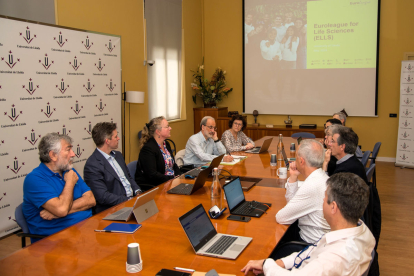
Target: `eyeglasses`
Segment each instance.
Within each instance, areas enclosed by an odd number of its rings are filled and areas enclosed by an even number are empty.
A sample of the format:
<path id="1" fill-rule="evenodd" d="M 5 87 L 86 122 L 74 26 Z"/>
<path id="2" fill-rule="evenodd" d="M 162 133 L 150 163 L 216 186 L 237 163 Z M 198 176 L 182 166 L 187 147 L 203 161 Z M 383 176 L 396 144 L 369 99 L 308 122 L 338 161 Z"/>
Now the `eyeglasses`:
<path id="1" fill-rule="evenodd" d="M 240 127 L 244 126 L 242 125 L 244 124 L 237 123 L 233 123 L 233 125 Z"/>
<path id="2" fill-rule="evenodd" d="M 213 126 L 207 126 L 207 125 L 205 126 L 211 130 L 217 130 L 217 127 Z"/>
<path id="3" fill-rule="evenodd" d="M 162 127 L 163 128 L 170 128 L 170 125 L 166 125 L 168 126 Z"/>
<path id="4" fill-rule="evenodd" d="M 311 253 L 316 246 L 317 243 L 310 245 L 306 247 L 301 251 L 299 253 L 296 257 L 294 261 L 294 266 L 295 268 L 299 268 L 305 260 L 309 259 Z M 307 252 L 306 256 L 300 256 L 310 247 L 312 248 Z"/>
<path id="5" fill-rule="evenodd" d="M 335 141 L 332 139 L 328 141 L 330 145 L 331 144 L 337 143 L 337 141 Z"/>

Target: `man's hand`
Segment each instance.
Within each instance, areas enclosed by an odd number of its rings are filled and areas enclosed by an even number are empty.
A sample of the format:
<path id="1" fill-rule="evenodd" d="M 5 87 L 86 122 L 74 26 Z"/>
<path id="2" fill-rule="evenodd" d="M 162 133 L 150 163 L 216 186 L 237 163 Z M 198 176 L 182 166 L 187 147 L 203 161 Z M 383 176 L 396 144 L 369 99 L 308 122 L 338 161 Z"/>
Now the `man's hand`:
<path id="1" fill-rule="evenodd" d="M 266 47 L 270 47 L 270 42 L 269 41 L 265 43 Z"/>
<path id="2" fill-rule="evenodd" d="M 72 184 L 73 186 L 77 183 L 78 179 L 78 177 L 76 173 L 71 169 L 72 170 L 67 171 L 65 174 L 64 179 L 66 184 Z"/>
<path id="3" fill-rule="evenodd" d="M 224 156 L 223 161 L 226 162 L 230 162 L 234 160 L 235 159 L 231 156 L 229 155 L 225 155 L 227 156 Z"/>
<path id="4" fill-rule="evenodd" d="M 213 131 L 211 132 L 212 136 L 212 137 L 214 141 L 218 140 L 218 138 L 217 131 Z"/>
<path id="5" fill-rule="evenodd" d="M 45 209 L 43 209 L 40 213 L 41 218 L 45 220 L 48 220 L 57 219 L 58 217 L 54 215 Z"/>
<path id="6" fill-rule="evenodd" d="M 328 169 L 328 163 L 330 162 L 331 156 L 331 149 L 329 149 L 325 151 L 324 161 L 323 164 L 322 169 L 325 171 L 329 170 Z"/>
<path id="7" fill-rule="evenodd" d="M 296 161 L 295 161 L 291 163 L 290 162 L 289 169 L 290 173 L 289 182 L 292 183 L 297 181 L 298 177 L 300 174 L 301 173 L 297 170 Z"/>
<path id="8" fill-rule="evenodd" d="M 257 275 L 263 273 L 263 265 L 264 259 L 262 260 L 250 260 L 244 268 L 242 269 L 241 270 L 246 276 L 249 271 L 253 271 L 253 273 Z"/>
<path id="9" fill-rule="evenodd" d="M 252 143 L 247 143 L 245 147 L 246 147 L 246 150 L 252 149 L 254 146 Z"/>

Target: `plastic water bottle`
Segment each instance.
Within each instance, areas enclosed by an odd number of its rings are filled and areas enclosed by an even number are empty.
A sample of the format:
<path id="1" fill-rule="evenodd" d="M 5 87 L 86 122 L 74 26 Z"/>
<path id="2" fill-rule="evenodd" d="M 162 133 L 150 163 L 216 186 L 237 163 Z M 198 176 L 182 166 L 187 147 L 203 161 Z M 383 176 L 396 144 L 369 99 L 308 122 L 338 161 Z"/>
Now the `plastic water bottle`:
<path id="1" fill-rule="evenodd" d="M 213 173 L 213 181 L 211 187 L 211 207 L 216 206 L 221 210 L 222 208 L 222 190 L 221 186 L 219 182 L 219 177 L 218 168 L 214 168 Z"/>

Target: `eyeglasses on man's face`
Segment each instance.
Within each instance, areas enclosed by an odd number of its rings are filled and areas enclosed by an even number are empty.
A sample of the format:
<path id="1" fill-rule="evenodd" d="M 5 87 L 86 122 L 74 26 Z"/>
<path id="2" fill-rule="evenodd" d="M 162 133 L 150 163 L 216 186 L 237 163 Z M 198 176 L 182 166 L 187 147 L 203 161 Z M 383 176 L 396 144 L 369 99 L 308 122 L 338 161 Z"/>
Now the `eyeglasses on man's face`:
<path id="1" fill-rule="evenodd" d="M 216 132 L 217 128 L 218 127 L 212 126 L 204 125 L 211 130 L 215 130 Z"/>

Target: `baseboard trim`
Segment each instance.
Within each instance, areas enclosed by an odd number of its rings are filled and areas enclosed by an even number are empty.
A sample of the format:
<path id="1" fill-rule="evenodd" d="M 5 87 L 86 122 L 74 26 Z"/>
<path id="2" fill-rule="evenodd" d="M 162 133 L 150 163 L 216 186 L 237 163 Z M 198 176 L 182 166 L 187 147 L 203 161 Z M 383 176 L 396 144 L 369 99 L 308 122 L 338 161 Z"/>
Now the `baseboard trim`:
<path id="1" fill-rule="evenodd" d="M 394 163 L 396 162 L 396 158 L 386 157 L 377 157 L 376 159 L 377 161 L 386 162 L 390 162 Z"/>

